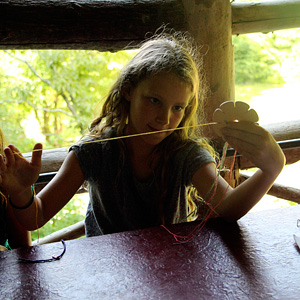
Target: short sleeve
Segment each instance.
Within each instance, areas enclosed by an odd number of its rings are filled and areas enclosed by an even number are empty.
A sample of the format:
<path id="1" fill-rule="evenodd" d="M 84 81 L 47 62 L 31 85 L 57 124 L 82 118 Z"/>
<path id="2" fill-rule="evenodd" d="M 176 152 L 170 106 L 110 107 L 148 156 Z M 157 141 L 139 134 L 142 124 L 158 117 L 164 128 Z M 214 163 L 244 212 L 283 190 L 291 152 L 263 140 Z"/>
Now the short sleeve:
<path id="1" fill-rule="evenodd" d="M 101 166 L 99 160 L 101 156 L 102 148 L 102 147 L 101 143 L 97 142 L 90 142 L 93 140 L 83 140 L 83 141 L 70 147 L 68 151 L 74 151 L 76 155 L 83 173 L 86 180 L 89 180 L 93 174 L 94 173 L 100 170 L 96 169 Z M 86 142 L 88 141 L 89 143 Z"/>
<path id="2" fill-rule="evenodd" d="M 192 179 L 196 171 L 200 168 L 206 164 L 211 162 L 215 163 L 215 159 L 213 157 L 209 152 L 209 151 L 199 144 L 195 142 L 192 146 L 187 154 L 186 159 L 186 172 L 187 170 L 186 177 L 186 183 L 187 185 L 191 185 Z"/>

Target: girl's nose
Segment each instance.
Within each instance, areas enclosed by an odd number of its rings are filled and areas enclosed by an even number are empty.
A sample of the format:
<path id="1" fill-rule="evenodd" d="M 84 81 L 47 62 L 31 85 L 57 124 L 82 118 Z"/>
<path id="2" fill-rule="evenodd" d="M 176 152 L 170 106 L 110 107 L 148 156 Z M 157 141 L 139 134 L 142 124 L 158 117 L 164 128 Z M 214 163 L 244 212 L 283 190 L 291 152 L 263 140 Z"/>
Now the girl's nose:
<path id="1" fill-rule="evenodd" d="M 165 109 L 166 110 L 161 110 L 157 116 L 156 118 L 156 122 L 162 125 L 168 125 L 170 121 L 170 114 L 169 110 Z"/>

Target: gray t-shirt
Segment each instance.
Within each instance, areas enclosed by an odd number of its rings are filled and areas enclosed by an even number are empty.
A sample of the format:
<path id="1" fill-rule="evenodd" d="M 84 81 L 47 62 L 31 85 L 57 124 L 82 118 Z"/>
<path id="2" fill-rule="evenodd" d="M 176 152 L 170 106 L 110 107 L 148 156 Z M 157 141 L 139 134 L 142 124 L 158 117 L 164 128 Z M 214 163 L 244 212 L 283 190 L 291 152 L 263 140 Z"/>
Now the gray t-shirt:
<path id="1" fill-rule="evenodd" d="M 143 181 L 139 181 L 134 175 L 127 153 L 125 153 L 125 160 L 121 159 L 120 147 L 117 140 L 110 140 L 112 141 L 81 143 L 73 146 L 69 149 L 74 151 L 78 159 L 85 178 L 89 186 L 90 201 L 88 206 L 85 220 L 86 232 L 86 236 L 92 236 L 156 226 L 160 225 L 161 221 L 159 209 L 159 202 L 160 197 L 158 189 L 153 178 Z M 185 146 L 175 151 L 170 165 L 167 196 L 164 201 L 164 216 L 165 224 L 171 224 L 178 223 L 186 219 L 188 212 L 187 194 L 188 188 L 192 185 L 191 181 L 194 174 L 201 166 L 209 162 L 214 162 L 213 158 L 208 151 L 195 142 L 192 141 Z M 111 129 L 105 133 L 105 138 L 110 137 L 116 137 L 115 129 Z"/>

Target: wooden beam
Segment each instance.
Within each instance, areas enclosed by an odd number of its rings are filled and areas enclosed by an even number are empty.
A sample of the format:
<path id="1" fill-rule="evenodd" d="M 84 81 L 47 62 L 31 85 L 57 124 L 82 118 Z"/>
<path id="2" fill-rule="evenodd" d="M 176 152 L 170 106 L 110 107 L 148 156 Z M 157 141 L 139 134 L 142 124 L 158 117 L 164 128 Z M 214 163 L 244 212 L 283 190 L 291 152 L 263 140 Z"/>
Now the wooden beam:
<path id="1" fill-rule="evenodd" d="M 148 32 L 152 33 L 163 24 L 168 24 L 168 26 L 177 30 L 188 30 L 188 18 L 194 17 L 193 26 L 198 28 L 208 20 L 214 18 L 215 13 L 211 14 L 214 9 L 215 1 L 167 0 L 109 0 L 53 0 L 49 1 L 41 0 L 1 0 L 0 5 L 0 49 L 95 49 L 101 51 L 117 51 L 128 47 L 133 48 L 143 41 Z M 282 29 L 300 27 L 300 0 L 280 0 L 278 1 L 268 1 L 240 3 L 233 2 L 231 6 L 232 16 L 232 34 L 242 34 L 256 32 L 268 32 Z M 228 15 L 227 9 L 223 10 L 228 1 L 224 1 L 219 9 L 214 11 Z M 201 6 L 209 11 L 208 15 L 205 10 L 196 11 Z M 217 27 L 221 24 L 215 18 L 214 22 Z M 195 26 L 199 21 L 199 27 Z M 195 18 L 198 12 L 198 19 Z"/>
<path id="2" fill-rule="evenodd" d="M 273 124 L 269 124 L 262 126 L 270 132 L 277 141 L 289 140 L 296 139 L 300 138 L 300 118 L 299 120 L 295 120 L 291 121 L 281 122 Z"/>
<path id="3" fill-rule="evenodd" d="M 300 120 L 281 123 L 266 125 L 265 128 L 270 131 L 274 138 L 278 141 L 282 141 L 300 138 Z M 44 150 L 42 156 L 42 166 L 41 173 L 56 172 L 60 167 L 66 156 L 68 152 L 68 148 L 56 148 L 58 149 Z M 287 164 L 294 163 L 300 159 L 300 148 L 293 149 L 284 150 L 287 158 Z M 253 164 L 241 156 L 240 161 L 241 169 L 253 167 Z M 23 155 L 26 159 L 30 160 L 32 155 L 31 153 L 24 153 Z"/>
<path id="4" fill-rule="evenodd" d="M 81 237 L 85 235 L 85 230 L 84 221 L 81 221 L 77 223 L 57 231 L 45 237 L 40 239 L 33 242 L 32 245 L 39 245 L 49 243 L 58 242 L 62 240 L 70 240 L 75 239 Z"/>
<path id="5" fill-rule="evenodd" d="M 268 192 L 267 194 L 273 196 L 286 200 L 294 202 L 300 204 L 300 189 L 289 187 L 279 184 L 275 183 Z M 240 183 L 248 179 L 251 176 L 244 174 L 240 174 Z"/>
<path id="6" fill-rule="evenodd" d="M 58 170 L 62 164 L 68 153 L 68 149 L 66 148 L 55 148 L 57 149 L 43 150 L 42 155 L 42 164 L 41 173 L 45 173 L 54 172 L 58 171 Z M 30 153 L 26 153 L 22 154 L 26 160 L 31 160 L 32 155 L 31 151 Z"/>
<path id="7" fill-rule="evenodd" d="M 274 0 L 272 1 L 264 1 L 240 3 L 232 2 L 232 33 L 236 35 L 239 34 L 243 34 L 259 32 L 263 32 L 265 33 L 283 29 L 296 28 L 300 27 L 300 0 Z"/>
<path id="8" fill-rule="evenodd" d="M 292 149 L 288 149 L 282 151 L 284 152 L 286 159 L 286 165 L 292 164 L 299 161 L 300 159 L 300 148 L 296 148 Z M 241 170 L 255 167 L 253 163 L 244 157 L 242 156 L 237 158 L 238 162 L 238 165 Z"/>
<path id="9" fill-rule="evenodd" d="M 0 49 L 95 49 L 101 51 L 115 51 L 134 46 L 144 40 L 147 33 L 154 33 L 162 24 L 167 24 L 172 28 L 179 30 L 185 30 L 186 21 L 181 1 L 171 0 L 98 0 L 53 0 L 49 1 L 41 0 L 0 0 Z"/>

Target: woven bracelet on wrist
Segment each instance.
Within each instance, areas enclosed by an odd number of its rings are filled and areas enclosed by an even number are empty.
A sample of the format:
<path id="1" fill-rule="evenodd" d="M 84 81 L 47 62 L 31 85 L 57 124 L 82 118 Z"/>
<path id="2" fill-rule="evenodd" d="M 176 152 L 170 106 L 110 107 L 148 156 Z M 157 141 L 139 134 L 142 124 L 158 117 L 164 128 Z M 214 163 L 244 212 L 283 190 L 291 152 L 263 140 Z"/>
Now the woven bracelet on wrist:
<path id="1" fill-rule="evenodd" d="M 29 202 L 25 206 L 21 207 L 17 206 L 14 204 L 13 203 L 10 196 L 8 194 L 8 199 L 11 206 L 16 209 L 23 210 L 28 208 L 34 201 L 35 193 L 33 185 L 31 187 L 32 192 L 32 196 Z"/>

